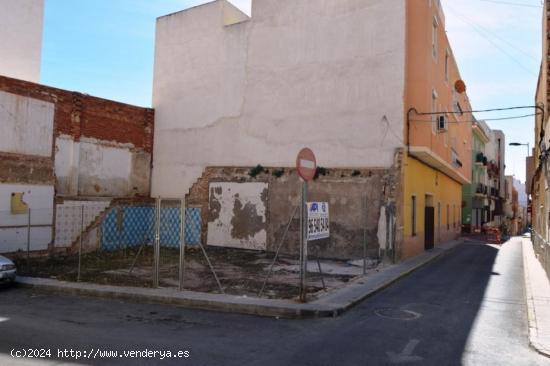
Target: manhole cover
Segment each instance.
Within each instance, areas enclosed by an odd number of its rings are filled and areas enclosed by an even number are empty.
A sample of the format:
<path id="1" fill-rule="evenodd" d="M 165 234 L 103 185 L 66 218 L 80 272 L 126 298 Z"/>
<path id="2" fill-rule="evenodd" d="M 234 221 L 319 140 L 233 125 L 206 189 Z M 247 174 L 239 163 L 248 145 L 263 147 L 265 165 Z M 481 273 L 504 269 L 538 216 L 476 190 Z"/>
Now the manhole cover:
<path id="1" fill-rule="evenodd" d="M 393 308 L 382 308 L 374 310 L 374 313 L 379 316 L 382 317 L 400 320 L 411 320 L 418 319 L 422 315 L 418 313 L 410 310 L 405 310 Z"/>

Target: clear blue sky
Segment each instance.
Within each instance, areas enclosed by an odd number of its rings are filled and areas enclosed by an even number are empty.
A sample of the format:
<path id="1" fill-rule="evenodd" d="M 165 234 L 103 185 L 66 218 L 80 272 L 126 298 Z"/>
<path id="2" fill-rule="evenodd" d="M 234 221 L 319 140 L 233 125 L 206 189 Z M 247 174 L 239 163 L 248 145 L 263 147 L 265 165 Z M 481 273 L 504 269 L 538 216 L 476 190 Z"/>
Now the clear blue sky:
<path id="1" fill-rule="evenodd" d="M 155 21 L 157 17 L 205 2 L 205 0 L 46 0 L 44 39 L 41 82 L 45 84 L 138 105 L 151 106 Z M 541 13 L 540 0 L 442 0 L 445 9 L 448 34 L 463 78 L 467 83 L 471 104 L 477 109 L 533 104 L 541 53 Z M 534 139 L 533 117 L 499 122 L 488 122 L 492 128 L 503 129 L 508 141 L 529 142 L 532 147 Z M 525 176 L 524 158 L 526 149 L 510 147 L 507 151 L 507 174 L 513 174 L 523 181 Z M 246 11 L 250 12 L 250 0 L 231 0 Z M 494 114 L 477 114 L 477 118 L 486 118 L 510 116 L 513 112 Z"/>

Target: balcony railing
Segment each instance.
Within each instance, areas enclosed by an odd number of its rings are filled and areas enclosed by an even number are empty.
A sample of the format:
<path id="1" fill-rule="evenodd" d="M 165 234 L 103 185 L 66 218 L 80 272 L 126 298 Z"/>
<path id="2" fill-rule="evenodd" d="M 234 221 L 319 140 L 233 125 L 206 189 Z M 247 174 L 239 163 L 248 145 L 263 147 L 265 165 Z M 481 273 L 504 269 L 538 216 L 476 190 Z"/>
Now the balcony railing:
<path id="1" fill-rule="evenodd" d="M 476 155 L 475 163 L 480 163 L 484 165 L 485 167 L 488 163 L 488 160 L 486 156 L 481 152 L 478 152 Z"/>
<path id="2" fill-rule="evenodd" d="M 488 195 L 488 187 L 486 185 L 479 183 L 476 187 L 476 194 Z"/>

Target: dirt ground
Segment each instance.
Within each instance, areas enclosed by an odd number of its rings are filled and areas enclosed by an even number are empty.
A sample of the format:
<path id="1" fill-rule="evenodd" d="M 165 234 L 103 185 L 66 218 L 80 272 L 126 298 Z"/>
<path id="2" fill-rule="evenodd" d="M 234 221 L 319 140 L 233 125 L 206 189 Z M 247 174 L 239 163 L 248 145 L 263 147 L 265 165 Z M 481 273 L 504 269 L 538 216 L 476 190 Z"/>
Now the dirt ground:
<path id="1" fill-rule="evenodd" d="M 215 272 L 225 293 L 243 296 L 258 296 L 273 260 L 273 253 L 268 253 L 227 248 L 207 247 L 206 251 L 212 265 L 211 269 L 201 249 L 187 249 L 185 255 L 184 290 L 219 293 L 219 288 L 213 274 Z M 153 287 L 153 250 L 151 246 L 144 246 L 141 251 L 135 248 L 111 252 L 100 251 L 81 255 L 81 281 L 109 285 L 122 286 Z M 353 278 L 362 274 L 362 267 L 345 261 L 323 260 L 319 262 L 311 259 L 308 263 L 307 284 L 307 291 L 312 296 L 341 287 Z M 57 255 L 51 257 L 31 258 L 28 264 L 25 257 L 14 258 L 20 275 L 24 276 L 54 278 L 66 281 L 77 281 L 78 255 L 61 256 Z M 262 297 L 286 299 L 298 298 L 299 293 L 299 263 L 298 258 L 279 256 L 263 293 Z M 178 277 L 179 249 L 160 248 L 160 287 L 178 287 Z M 376 270 L 377 261 L 368 261 L 369 271 Z M 324 274 L 319 274 L 319 263 Z"/>

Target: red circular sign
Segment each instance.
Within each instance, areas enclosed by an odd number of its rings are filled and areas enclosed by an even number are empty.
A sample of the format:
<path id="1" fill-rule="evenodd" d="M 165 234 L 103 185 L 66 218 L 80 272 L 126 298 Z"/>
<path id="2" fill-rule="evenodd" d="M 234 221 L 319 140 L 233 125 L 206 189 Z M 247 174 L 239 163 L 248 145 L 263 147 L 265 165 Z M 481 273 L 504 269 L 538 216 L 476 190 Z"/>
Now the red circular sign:
<path id="1" fill-rule="evenodd" d="M 303 148 L 298 154 L 296 161 L 296 166 L 299 176 L 303 178 L 305 181 L 309 181 L 313 179 L 315 175 L 317 166 L 316 163 L 316 159 L 314 154 L 312 150 L 308 148 Z"/>

